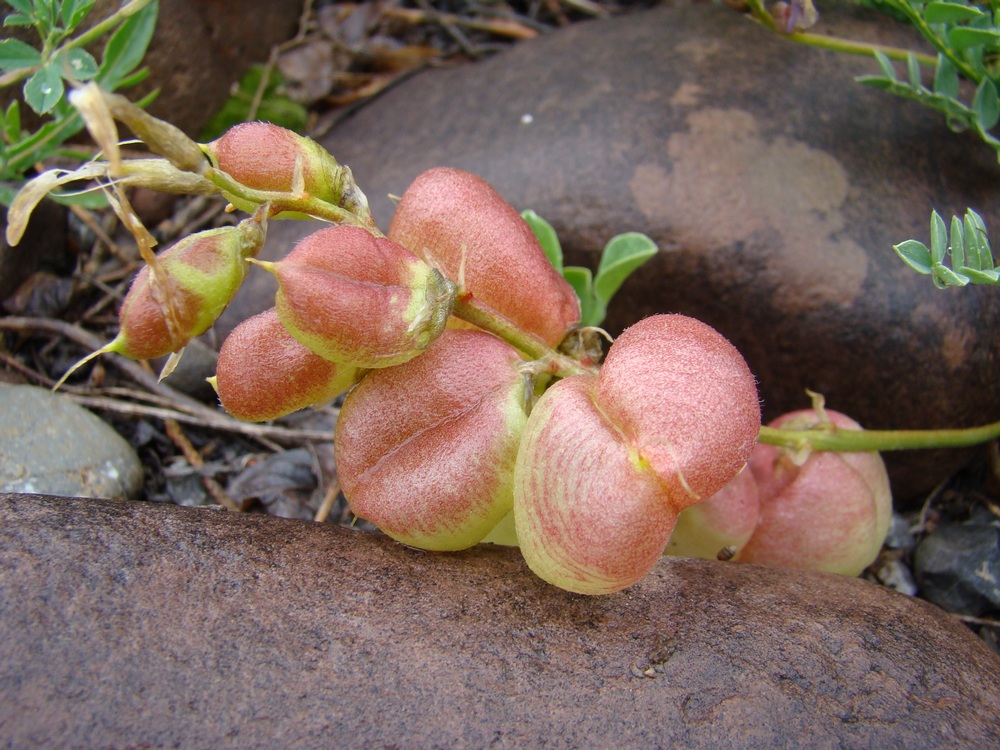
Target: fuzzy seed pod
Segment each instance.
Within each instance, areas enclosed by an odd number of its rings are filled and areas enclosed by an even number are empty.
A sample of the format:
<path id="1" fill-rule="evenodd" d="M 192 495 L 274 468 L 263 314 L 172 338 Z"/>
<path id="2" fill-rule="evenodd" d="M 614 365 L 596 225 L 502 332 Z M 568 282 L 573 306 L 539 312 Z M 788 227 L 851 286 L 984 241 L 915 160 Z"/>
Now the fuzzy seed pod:
<path id="1" fill-rule="evenodd" d="M 518 441 L 525 419 L 525 382 L 518 353 L 503 341 L 482 331 L 446 330 L 420 357 L 397 367 L 370 371 L 348 395 L 342 407 L 335 436 L 335 451 L 339 481 L 353 511 L 398 541 L 424 549 L 440 551 L 465 549 L 479 542 L 512 508 L 511 483 Z"/>
<path id="2" fill-rule="evenodd" d="M 235 125 L 218 139 L 203 146 L 213 165 L 229 175 L 238 182 L 254 190 L 287 193 L 303 190 L 312 196 L 331 204 L 343 207 L 364 218 L 370 217 L 367 199 L 355 184 L 349 168 L 340 165 L 329 152 L 312 139 L 297 134 L 290 130 L 264 122 L 248 122 Z M 248 209 L 237 201 L 239 208 Z"/>
<path id="3" fill-rule="evenodd" d="M 220 350 L 215 378 L 210 379 L 219 396 L 222 406 L 235 417 L 252 422 L 271 420 L 309 406 L 329 401 L 348 389 L 358 377 L 358 369 L 331 362 L 320 357 L 295 340 L 281 324 L 276 312 L 273 308 L 241 322 L 230 334 Z"/>
<path id="4" fill-rule="evenodd" d="M 760 489 L 761 517 L 754 534 L 735 558 L 741 562 L 820 571 L 857 576 L 876 559 L 891 524 L 892 499 L 886 469 L 879 453 L 816 452 L 807 456 L 804 461 L 785 449 L 762 444 L 757 446 L 750 460 L 750 468 Z M 781 416 L 770 425 L 787 429 L 810 429 L 821 422 L 814 410 L 803 410 Z M 860 429 L 858 423 L 843 414 L 827 409 L 825 415 L 837 428 Z"/>
<path id="5" fill-rule="evenodd" d="M 150 359 L 178 351 L 193 338 L 205 332 L 215 321 L 232 299 L 245 277 L 248 266 L 246 260 L 258 253 L 264 242 L 264 230 L 255 219 L 246 219 L 237 226 L 208 230 L 188 236 L 158 256 L 155 268 L 147 265 L 138 273 L 119 311 L 120 333 L 104 350 L 117 352 L 133 359 Z"/>
<path id="6" fill-rule="evenodd" d="M 712 496 L 701 502 L 687 508 L 681 512 L 665 552 L 669 555 L 710 559 L 731 559 L 749 540 L 757 526 L 760 515 L 760 492 L 752 472 L 747 466 L 733 480 Z"/>
<path id="7" fill-rule="evenodd" d="M 546 258 L 532 231 L 518 213 L 487 183 L 476 175 L 453 168 L 436 168 L 419 175 L 405 192 L 397 208 L 388 232 L 389 238 L 408 248 L 482 303 L 523 330 L 534 333 L 552 347 L 557 347 L 571 328 L 580 321 L 579 303 L 574 291 Z"/>
<path id="8" fill-rule="evenodd" d="M 610 593 L 626 587 L 642 578 L 661 556 L 681 510 L 718 491 L 737 474 L 749 458 L 761 424 L 756 384 L 740 353 L 716 331 L 701 322 L 680 315 L 659 315 L 641 321 L 619 336 L 598 376 L 583 375 L 559 381 L 541 396 L 526 425 L 516 463 L 514 508 L 516 535 L 528 565 L 542 578 L 567 590 L 590 594 Z"/>
<path id="9" fill-rule="evenodd" d="M 279 287 L 276 299 L 276 311 L 283 324 L 297 340 L 324 358 L 364 368 L 379 368 L 397 365 L 419 354 L 442 332 L 450 314 L 454 291 L 453 285 L 405 248 L 355 227 L 334 225 L 304 238 L 289 255 L 277 263 L 260 264 L 276 275 Z"/>

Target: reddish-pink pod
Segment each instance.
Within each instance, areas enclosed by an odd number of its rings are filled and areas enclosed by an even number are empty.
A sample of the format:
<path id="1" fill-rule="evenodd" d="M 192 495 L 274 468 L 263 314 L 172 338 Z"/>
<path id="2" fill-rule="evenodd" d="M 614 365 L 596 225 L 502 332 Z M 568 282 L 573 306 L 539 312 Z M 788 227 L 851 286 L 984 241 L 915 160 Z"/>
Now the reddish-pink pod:
<path id="1" fill-rule="evenodd" d="M 677 509 L 664 494 L 662 484 L 635 449 L 624 440 L 615 426 L 605 419 L 595 402 L 596 376 L 581 375 L 559 381 L 546 391 L 533 409 L 522 437 L 515 470 L 514 517 L 517 541 L 530 568 L 544 580 L 570 591 L 587 594 L 602 594 L 620 590 L 643 578 L 661 556 L 677 518 Z"/>
<path id="2" fill-rule="evenodd" d="M 665 551 L 669 555 L 713 559 L 731 559 L 749 540 L 757 527 L 760 515 L 760 492 L 752 471 L 747 467 L 719 491 L 710 497 L 683 510 L 680 514 Z"/>
<path id="3" fill-rule="evenodd" d="M 323 359 L 295 340 L 280 323 L 276 312 L 273 308 L 243 321 L 229 334 L 220 350 L 216 376 L 210 379 L 218 394 L 222 405 L 233 416 L 251 422 L 271 420 L 312 405 L 324 403 L 344 392 L 352 385 L 358 374 L 358 369 Z"/>
<path id="4" fill-rule="evenodd" d="M 516 211 L 486 182 L 476 175 L 454 168 L 434 168 L 418 176 L 405 192 L 397 208 L 388 232 L 389 238 L 411 250 L 490 309 L 519 327 L 538 336 L 549 346 L 556 347 L 580 318 L 579 302 L 574 291 L 547 259 L 531 229 Z"/>
<path id="5" fill-rule="evenodd" d="M 421 356 L 396 367 L 369 371 L 344 401 L 335 436 L 337 468 L 342 488 L 353 511 L 401 542 L 425 549 L 442 551 L 468 548 L 478 542 L 512 509 L 512 470 L 526 413 L 523 362 L 514 349 L 496 337 L 481 331 L 447 329 Z"/>
<path id="6" fill-rule="evenodd" d="M 645 319 L 627 330 L 612 346 L 599 376 L 579 376 L 558 382 L 544 394 L 534 408 L 525 427 L 515 472 L 514 515 L 518 541 L 529 566 L 545 580 L 578 593 L 598 594 L 620 590 L 642 578 L 663 552 L 680 511 L 715 493 L 737 475 L 751 454 L 760 426 L 759 402 L 754 380 L 740 353 L 713 328 L 681 315 L 661 315 Z"/>
<path id="7" fill-rule="evenodd" d="M 453 301 L 454 287 L 437 272 L 406 249 L 388 240 L 374 237 L 365 230 L 348 226 L 334 226 L 316 232 L 302 240 L 288 256 L 276 263 L 262 264 L 276 276 L 279 287 L 275 306 L 282 323 L 299 342 L 326 359 L 365 368 L 377 368 L 397 365 L 419 354 L 445 327 Z"/>
<path id="8" fill-rule="evenodd" d="M 177 351 L 210 327 L 229 303 L 243 281 L 248 267 L 247 258 L 255 256 L 263 244 L 265 234 L 259 222 L 248 218 L 237 226 L 206 230 L 186 237 L 157 256 L 155 277 L 151 266 L 143 267 L 133 282 L 119 310 L 120 334 L 103 350 L 117 352 L 134 359 L 151 359 Z"/>
<path id="9" fill-rule="evenodd" d="M 350 170 L 337 162 L 334 157 L 315 141 L 282 127 L 262 122 L 247 122 L 234 125 L 218 139 L 202 146 L 213 165 L 246 187 L 260 191 L 287 193 L 302 189 L 311 196 L 331 204 L 341 206 L 364 219 L 370 219 L 367 199 L 354 183 Z M 235 196 L 226 196 L 245 211 L 253 208 Z"/>
<path id="10" fill-rule="evenodd" d="M 645 319 L 629 328 L 614 342 L 601 369 L 596 398 L 610 421 L 614 422 L 666 484 L 672 501 L 679 510 L 711 496 L 722 488 L 742 469 L 755 446 L 760 426 L 760 405 L 755 380 L 740 353 L 727 339 L 705 323 L 683 315 L 657 315 Z"/>
<path id="11" fill-rule="evenodd" d="M 891 523 L 892 501 L 886 468 L 878 453 L 815 452 L 802 459 L 785 449 L 760 444 L 750 458 L 750 467 L 760 489 L 761 515 L 757 529 L 735 559 L 744 562 L 792 568 L 818 570 L 852 576 L 859 575 L 878 555 Z M 820 419 L 812 409 L 785 414 L 769 425 L 786 429 L 808 429 L 819 425 Z M 826 418 L 837 428 L 853 430 L 861 429 L 857 422 L 836 411 L 825 410 Z"/>

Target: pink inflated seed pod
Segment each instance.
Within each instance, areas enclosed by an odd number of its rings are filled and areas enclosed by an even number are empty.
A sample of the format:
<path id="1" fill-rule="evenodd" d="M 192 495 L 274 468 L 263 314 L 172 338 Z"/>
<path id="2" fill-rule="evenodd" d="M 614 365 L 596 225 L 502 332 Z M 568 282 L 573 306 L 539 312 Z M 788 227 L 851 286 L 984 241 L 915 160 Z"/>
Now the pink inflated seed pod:
<path id="1" fill-rule="evenodd" d="M 718 491 L 738 473 L 748 460 L 761 425 L 756 384 L 740 353 L 713 328 L 683 315 L 658 315 L 634 324 L 613 344 L 599 376 L 582 375 L 560 381 L 546 391 L 533 410 L 524 431 L 515 469 L 514 515 L 517 538 L 528 565 L 542 578 L 567 590 L 590 594 L 611 593 L 639 581 L 661 556 L 681 510 Z"/>
<path id="2" fill-rule="evenodd" d="M 332 362 L 317 355 L 294 339 L 281 324 L 273 308 L 241 322 L 225 340 L 219 354 L 216 377 L 210 379 L 219 396 L 222 406 L 235 417 L 253 422 L 271 420 L 309 406 L 327 402 L 347 390 L 359 375 L 357 368 Z"/>
<path id="3" fill-rule="evenodd" d="M 444 330 L 451 308 L 455 288 L 436 271 L 403 247 L 383 238 L 376 238 L 363 229 L 347 226 L 335 226 L 320 230 L 305 238 L 280 262 L 261 264 L 275 275 L 279 286 L 275 306 L 282 323 L 299 342 L 326 359 L 361 368 L 379 368 L 397 365 L 416 356 Z"/>
<path id="4" fill-rule="evenodd" d="M 398 541 L 425 549 L 442 551 L 464 549 L 478 543 L 511 509 L 513 468 L 520 433 L 526 418 L 525 387 L 521 356 L 505 342 L 480 330 L 446 330 L 421 356 L 396 367 L 370 371 L 346 398 L 339 417 L 335 440 L 338 477 L 352 510 Z"/>
<path id="5" fill-rule="evenodd" d="M 885 465 L 877 452 L 813 452 L 803 459 L 786 449 L 764 444 L 757 446 L 750 460 L 750 468 L 760 489 L 761 514 L 758 527 L 735 559 L 744 562 L 783 567 L 817 570 L 852 576 L 859 575 L 878 555 L 891 523 L 892 499 Z M 808 429 L 819 425 L 820 419 L 814 410 L 803 410 L 781 416 L 769 426 L 787 429 Z M 827 409 L 824 416 L 837 428 L 853 430 L 861 429 L 857 422 L 838 412 Z"/>
<path id="6" fill-rule="evenodd" d="M 549 346 L 557 347 L 570 329 L 580 321 L 579 303 L 574 291 L 547 259 L 531 229 L 516 211 L 482 178 L 459 169 L 434 168 L 418 176 L 403 194 L 388 231 L 389 238 L 408 248 L 484 305 L 523 330 L 535 334 Z"/>

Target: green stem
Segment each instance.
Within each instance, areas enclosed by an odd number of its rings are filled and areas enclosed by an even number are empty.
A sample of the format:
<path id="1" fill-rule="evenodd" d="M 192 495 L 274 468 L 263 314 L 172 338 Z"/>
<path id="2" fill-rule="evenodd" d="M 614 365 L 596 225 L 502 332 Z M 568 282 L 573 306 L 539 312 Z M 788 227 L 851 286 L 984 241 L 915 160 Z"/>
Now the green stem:
<path id="1" fill-rule="evenodd" d="M 762 426 L 758 439 L 760 443 L 800 450 L 855 452 L 968 447 L 1000 438 L 1000 421 L 977 427 L 961 429 L 921 430 L 856 430 L 840 428 L 832 425 L 806 430 L 786 430 Z"/>
<path id="2" fill-rule="evenodd" d="M 799 32 L 787 34 L 778 30 L 774 19 L 764 6 L 763 0 L 748 0 L 747 4 L 753 19 L 770 30 L 792 41 L 806 45 L 844 53 L 866 56 L 873 56 L 876 51 L 881 52 L 891 59 L 904 62 L 912 53 L 920 63 L 928 67 L 935 67 L 937 62 L 936 57 L 923 53 L 918 53 L 902 48 L 872 44 L 830 36 Z M 914 24 L 936 48 L 951 59 L 957 68 L 965 74 L 966 66 L 959 60 L 952 59 L 954 55 L 946 48 L 917 13 L 917 17 L 923 25 L 922 29 L 914 19 Z"/>
<path id="3" fill-rule="evenodd" d="M 561 377 L 583 374 L 596 374 L 599 369 L 584 364 L 553 349 L 534 335 L 522 329 L 501 317 L 473 297 L 466 291 L 460 291 L 456 298 L 453 315 L 494 334 L 531 358 L 547 364 L 551 373 Z"/>
<path id="4" fill-rule="evenodd" d="M 283 211 L 306 214 L 310 217 L 337 224 L 345 224 L 363 228 L 377 236 L 385 236 L 369 222 L 346 209 L 316 198 L 311 195 L 257 190 L 249 188 L 235 180 L 224 171 L 208 166 L 202 174 L 226 193 L 249 203 L 258 205 L 271 204 L 277 213 Z"/>
<path id="5" fill-rule="evenodd" d="M 917 10 L 907 2 L 900 0 L 892 0 L 891 4 L 895 9 L 904 14 L 913 25 L 936 50 L 953 64 L 960 75 L 977 84 L 981 81 L 982 75 L 969 65 L 952 50 L 934 31 Z"/>
<path id="6" fill-rule="evenodd" d="M 874 52 L 881 52 L 891 59 L 905 62 L 911 53 L 921 65 L 933 68 L 937 63 L 937 57 L 928 54 L 913 52 L 907 49 L 862 42 L 824 35 L 801 32 L 797 32 L 786 35 L 789 40 L 806 45 L 839 52 L 864 56 L 874 56 Z"/>
<path id="7" fill-rule="evenodd" d="M 99 38 L 125 20 L 145 8 L 153 0 L 133 0 L 105 19 L 73 39 L 62 45 L 56 52 L 82 47 Z"/>

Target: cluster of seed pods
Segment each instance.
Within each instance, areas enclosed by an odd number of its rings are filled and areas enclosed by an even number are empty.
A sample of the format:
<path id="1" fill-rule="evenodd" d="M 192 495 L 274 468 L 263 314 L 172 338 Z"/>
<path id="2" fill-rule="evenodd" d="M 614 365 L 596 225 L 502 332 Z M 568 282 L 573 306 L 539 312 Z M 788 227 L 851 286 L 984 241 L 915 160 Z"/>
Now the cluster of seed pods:
<path id="1" fill-rule="evenodd" d="M 246 420 L 263 420 L 328 398 L 353 384 L 340 412 L 335 438 L 338 477 L 353 511 L 402 543 L 430 550 L 459 550 L 478 544 L 500 523 L 513 517 L 517 540 L 530 567 L 548 582 L 581 593 L 607 593 L 639 581 L 663 553 L 680 510 L 718 491 L 746 465 L 760 427 L 760 412 L 754 379 L 736 349 L 706 324 L 678 315 L 655 316 L 633 326 L 613 344 L 603 367 L 559 368 L 557 348 L 579 323 L 579 304 L 573 290 L 549 262 L 521 216 L 479 177 L 456 169 L 434 169 L 422 175 L 405 191 L 385 239 L 354 227 L 330 227 L 305 238 L 283 261 L 264 265 L 279 281 L 275 308 L 239 325 L 222 347 L 215 382 L 223 407 Z M 456 299 L 470 301 L 556 356 L 552 362 L 536 358 L 490 332 L 449 318 Z"/>
<path id="2" fill-rule="evenodd" d="M 754 450 L 761 423 L 756 383 L 740 353 L 714 329 L 685 315 L 658 315 L 639 321 L 613 343 L 602 366 L 560 352 L 560 344 L 579 332 L 579 303 L 572 288 L 550 264 L 526 222 L 484 180 L 458 169 L 438 168 L 424 173 L 406 190 L 386 237 L 364 223 L 326 227 L 301 241 L 282 261 L 258 264 L 275 275 L 279 288 L 273 308 L 240 324 L 223 343 L 213 384 L 225 409 L 246 421 L 266 421 L 347 392 L 335 432 L 336 470 L 352 510 L 402 543 L 430 550 L 459 550 L 505 534 L 520 546 L 527 564 L 544 580 L 574 592 L 596 594 L 618 591 L 640 580 L 663 554 L 680 517 L 681 531 L 668 551 L 714 557 L 722 547 L 737 546 L 742 560 L 788 564 L 767 554 L 766 529 L 778 543 L 793 522 L 767 504 L 765 496 L 786 494 L 789 486 L 809 487 L 809 471 L 786 470 L 779 457 Z M 137 279 L 122 308 L 122 334 L 107 348 L 136 357 L 150 357 L 173 351 L 207 328 L 230 299 L 264 239 L 260 215 L 235 227 L 192 236 L 161 256 L 156 265 Z M 253 190 L 308 195 L 368 215 L 364 196 L 330 156 L 309 139 L 257 122 L 237 128 L 204 148 L 213 166 Z M 859 482 L 870 489 L 881 481 L 874 469 L 858 467 Z M 272 216 L 295 206 L 293 200 L 272 208 Z M 882 540 L 885 524 L 880 519 L 872 536 Z M 452 316 L 459 307 L 476 315 Z"/>

